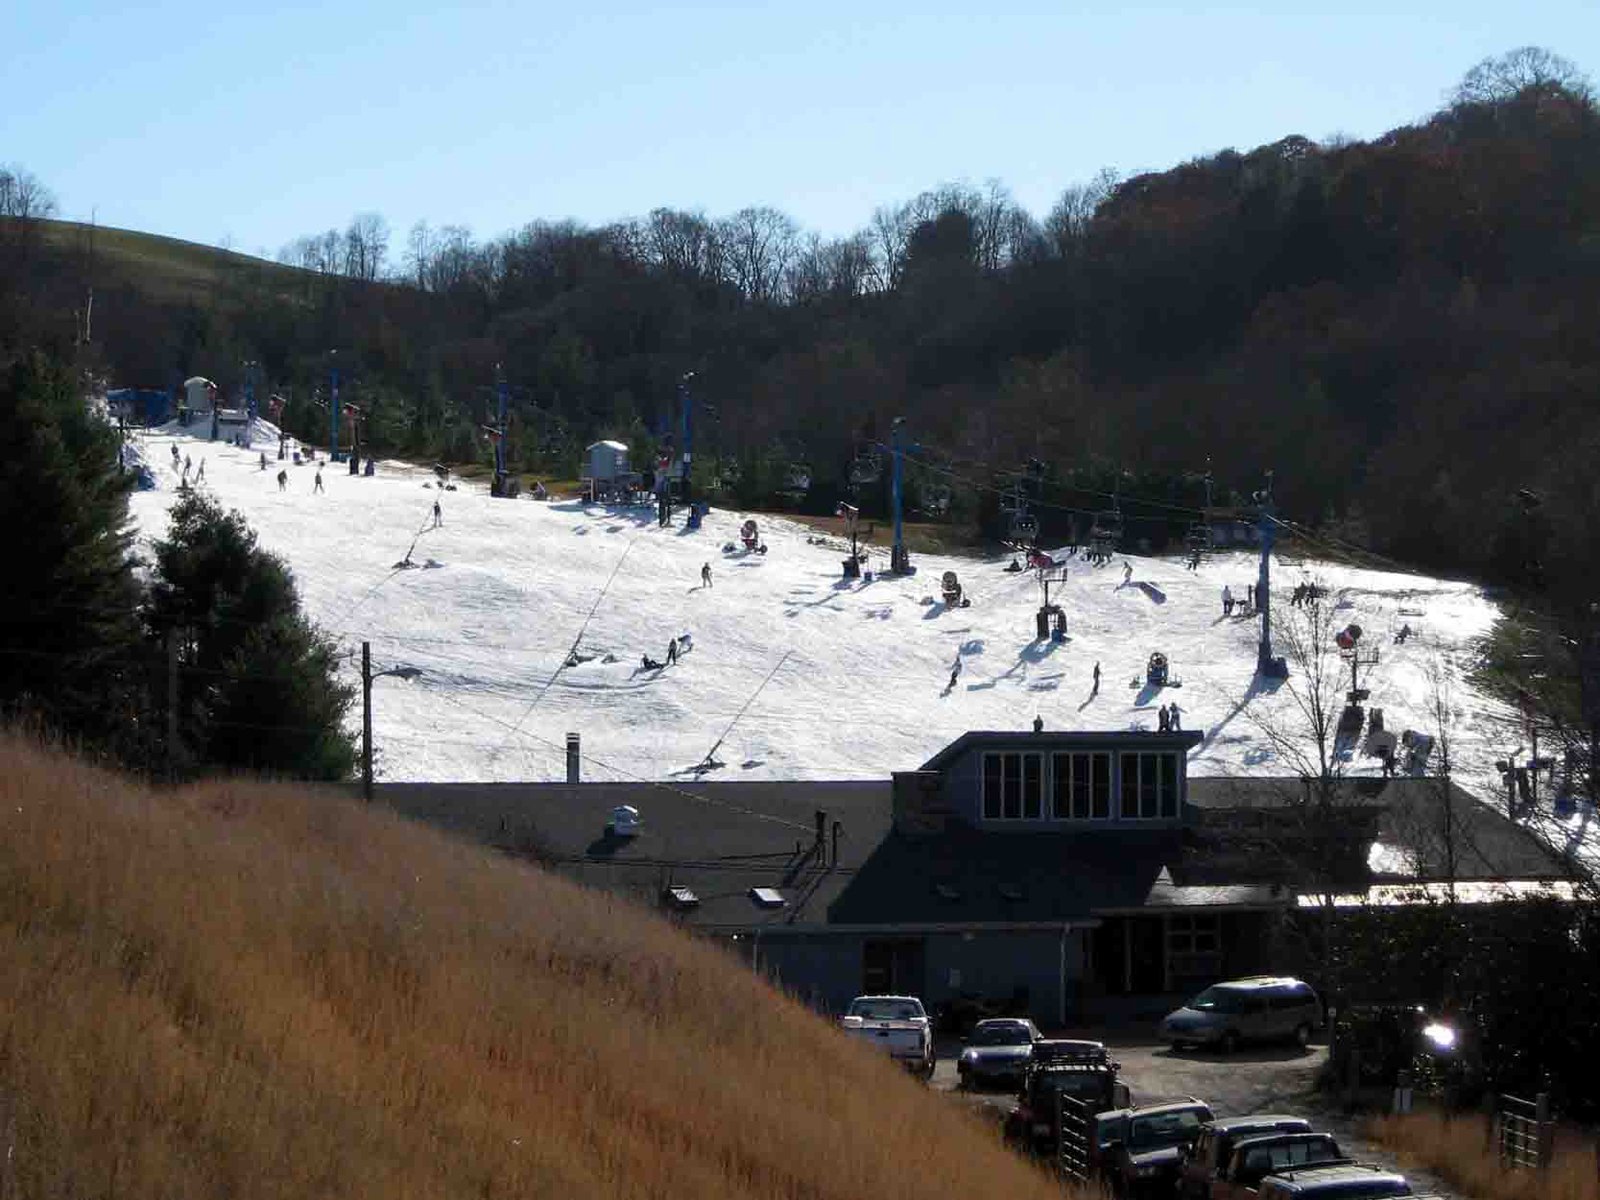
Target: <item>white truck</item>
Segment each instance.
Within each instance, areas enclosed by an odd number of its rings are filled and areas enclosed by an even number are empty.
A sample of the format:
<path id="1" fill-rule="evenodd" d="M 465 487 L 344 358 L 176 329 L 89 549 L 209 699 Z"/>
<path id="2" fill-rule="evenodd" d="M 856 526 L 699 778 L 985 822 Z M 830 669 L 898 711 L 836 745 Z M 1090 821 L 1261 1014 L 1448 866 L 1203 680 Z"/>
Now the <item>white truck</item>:
<path id="1" fill-rule="evenodd" d="M 920 1000 L 914 997 L 883 995 L 856 996 L 839 1021 L 845 1032 L 884 1052 L 907 1069 L 926 1080 L 932 1077 L 936 1061 L 931 1023 Z"/>

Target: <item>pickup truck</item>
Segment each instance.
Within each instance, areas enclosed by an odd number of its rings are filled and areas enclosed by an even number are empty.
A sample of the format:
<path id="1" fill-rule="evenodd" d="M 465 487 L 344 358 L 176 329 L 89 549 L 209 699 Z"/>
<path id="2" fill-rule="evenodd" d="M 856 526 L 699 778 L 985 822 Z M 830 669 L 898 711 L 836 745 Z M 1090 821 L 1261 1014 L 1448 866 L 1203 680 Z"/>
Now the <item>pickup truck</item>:
<path id="1" fill-rule="evenodd" d="M 1208 1105 L 1191 1097 L 1185 1101 L 1142 1106 L 1116 1112 L 1101 1113 L 1097 1119 L 1103 1139 L 1100 1149 L 1100 1174 L 1116 1196 L 1127 1198 L 1173 1196 L 1185 1150 L 1192 1146 L 1202 1127 L 1215 1119 Z"/>
<path id="2" fill-rule="evenodd" d="M 1213 1200 L 1256 1200 L 1262 1179 L 1288 1171 L 1351 1165 L 1332 1136 L 1326 1133 L 1310 1132 L 1269 1134 L 1239 1139 L 1233 1147 L 1227 1163 L 1212 1181 L 1209 1196 Z"/>
<path id="3" fill-rule="evenodd" d="M 881 995 L 868 995 L 854 998 L 840 1020 L 840 1026 L 848 1035 L 856 1037 L 884 1052 L 907 1069 L 925 1080 L 932 1078 L 936 1061 L 931 1024 L 920 1000 L 914 997 Z"/>
<path id="4" fill-rule="evenodd" d="M 1256 1114 L 1247 1116 L 1218 1119 L 1202 1127 L 1194 1145 L 1183 1154 L 1177 1190 L 1178 1200 L 1211 1200 L 1213 1183 L 1228 1167 L 1234 1145 L 1245 1138 L 1281 1133 L 1311 1132 L 1311 1125 L 1305 1118 L 1287 1114 Z"/>
<path id="5" fill-rule="evenodd" d="M 1058 1094 L 1064 1094 L 1087 1106 L 1091 1113 L 1125 1108 L 1132 1103 L 1128 1087 L 1117 1078 L 1120 1064 L 1110 1059 L 1106 1046 L 1097 1042 L 1040 1041 L 1033 1044 L 1033 1055 L 1016 1103 L 1007 1116 L 1004 1128 L 1006 1140 L 1046 1157 L 1058 1153 L 1060 1135 Z M 1098 1161 L 1097 1146 L 1089 1146 L 1090 1161 Z"/>

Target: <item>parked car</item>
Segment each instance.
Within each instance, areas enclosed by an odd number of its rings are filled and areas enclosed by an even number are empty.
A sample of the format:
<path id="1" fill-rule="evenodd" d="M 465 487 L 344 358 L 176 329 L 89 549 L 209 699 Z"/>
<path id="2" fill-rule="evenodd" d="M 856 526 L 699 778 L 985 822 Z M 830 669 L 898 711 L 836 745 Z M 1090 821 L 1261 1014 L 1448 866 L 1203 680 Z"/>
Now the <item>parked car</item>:
<path id="1" fill-rule="evenodd" d="M 1258 976 L 1219 983 L 1206 989 L 1182 1007 L 1172 1012 L 1159 1025 L 1159 1039 L 1177 1048 L 1185 1044 L 1214 1046 L 1228 1053 L 1245 1042 L 1285 1039 L 1304 1047 L 1322 1022 L 1322 1008 L 1310 985 L 1291 977 Z"/>
<path id="2" fill-rule="evenodd" d="M 1259 1200 L 1373 1200 L 1377 1198 L 1414 1195 L 1404 1176 L 1372 1166 L 1342 1165 L 1281 1172 L 1263 1179 L 1258 1194 Z"/>
<path id="3" fill-rule="evenodd" d="M 1270 1175 L 1280 1175 L 1284 1172 L 1340 1165 L 1351 1165 L 1332 1136 L 1322 1132 L 1296 1132 L 1261 1135 L 1239 1139 L 1225 1164 L 1211 1182 L 1210 1200 L 1254 1200 L 1263 1179 Z"/>
<path id="4" fill-rule="evenodd" d="M 1119 1197 L 1168 1196 L 1174 1193 L 1185 1148 L 1191 1148 L 1202 1127 L 1215 1119 L 1208 1105 L 1192 1097 L 1187 1100 L 1137 1107 L 1118 1113 L 1100 1114 L 1100 1174 Z"/>
<path id="5" fill-rule="evenodd" d="M 1017 1105 L 1009 1112 L 1005 1124 L 1005 1136 L 1011 1143 L 1042 1155 L 1053 1155 L 1058 1150 L 1060 1134 L 1058 1096 L 1063 1094 L 1086 1105 L 1090 1112 L 1125 1111 L 1132 1101 L 1128 1087 L 1118 1079 L 1120 1064 L 1110 1058 L 1106 1046 L 1097 1042 L 1040 1041 L 1033 1046 L 1034 1056 L 1027 1071 Z M 1098 1135 L 1090 1149 L 1091 1164 L 1098 1161 Z"/>
<path id="6" fill-rule="evenodd" d="M 1024 1018 L 1000 1018 L 980 1021 L 974 1028 L 957 1061 L 958 1083 L 962 1088 L 1005 1085 L 1015 1088 L 1020 1087 L 1032 1057 L 1035 1044 L 1042 1040 L 1042 1035 L 1031 1020 Z"/>
<path id="7" fill-rule="evenodd" d="M 932 1077 L 936 1063 L 931 1024 L 919 998 L 903 996 L 878 995 L 855 997 L 840 1020 L 841 1028 L 848 1034 L 863 1040 L 884 1052 L 909 1070 L 927 1079 Z"/>
<path id="8" fill-rule="evenodd" d="M 1177 1190 L 1180 1200 L 1205 1200 L 1211 1196 L 1212 1182 L 1228 1164 L 1234 1144 L 1241 1138 L 1277 1133 L 1310 1132 L 1310 1123 L 1304 1118 L 1283 1114 L 1260 1114 L 1251 1116 L 1218 1119 L 1203 1127 L 1190 1151 L 1184 1156 Z"/>

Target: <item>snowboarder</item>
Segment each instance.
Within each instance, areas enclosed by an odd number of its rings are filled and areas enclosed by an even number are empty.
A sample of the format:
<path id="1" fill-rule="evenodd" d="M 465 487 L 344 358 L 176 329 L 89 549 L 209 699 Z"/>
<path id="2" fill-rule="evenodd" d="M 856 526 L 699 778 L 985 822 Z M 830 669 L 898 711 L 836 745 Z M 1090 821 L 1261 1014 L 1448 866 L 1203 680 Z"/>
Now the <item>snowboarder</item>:
<path id="1" fill-rule="evenodd" d="M 286 491 L 288 475 L 286 469 L 280 469 L 277 479 L 280 492 Z"/>
<path id="2" fill-rule="evenodd" d="M 701 572 L 702 586 L 708 589 L 712 587 L 712 574 L 709 562 L 705 562 L 702 567 Z"/>
<path id="3" fill-rule="evenodd" d="M 1222 604 L 1224 616 L 1231 616 L 1234 602 L 1230 586 L 1225 584 L 1222 593 Z"/>
<path id="4" fill-rule="evenodd" d="M 1131 563 L 1125 560 L 1124 564 L 1123 581 L 1124 586 L 1131 582 L 1132 574 L 1132 570 Z"/>
<path id="5" fill-rule="evenodd" d="M 670 665 L 676 664 L 678 657 L 678 642 L 675 637 L 669 640 L 669 645 L 666 657 L 666 662 Z"/>
<path id="6" fill-rule="evenodd" d="M 1094 664 L 1093 675 L 1093 683 L 1091 696 L 1097 695 L 1100 688 L 1101 678 L 1101 667 L 1098 661 Z"/>
<path id="7" fill-rule="evenodd" d="M 321 464 L 317 466 L 313 490 L 314 494 L 325 492 L 323 481 Z"/>
<path id="8" fill-rule="evenodd" d="M 440 502 L 436 499 L 433 504 L 432 511 L 433 521 L 432 528 L 439 528 L 442 524 L 442 510 Z"/>

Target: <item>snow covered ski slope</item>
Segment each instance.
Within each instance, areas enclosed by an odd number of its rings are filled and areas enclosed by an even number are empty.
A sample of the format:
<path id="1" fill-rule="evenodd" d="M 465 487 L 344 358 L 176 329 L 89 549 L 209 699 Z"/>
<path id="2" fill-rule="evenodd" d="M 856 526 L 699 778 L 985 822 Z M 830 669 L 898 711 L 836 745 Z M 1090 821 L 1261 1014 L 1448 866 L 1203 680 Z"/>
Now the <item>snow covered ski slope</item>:
<path id="1" fill-rule="evenodd" d="M 582 733 L 586 778 L 684 778 L 716 748 L 712 778 L 876 778 L 917 765 L 968 729 L 1027 729 L 1038 715 L 1048 728 L 1155 728 L 1158 705 L 1177 701 L 1183 726 L 1207 734 L 1191 761 L 1195 774 L 1285 773 L 1255 715 L 1293 722 L 1287 689 L 1252 694 L 1258 623 L 1222 616 L 1222 586 L 1242 597 L 1256 574 L 1252 556 L 1221 554 L 1191 573 L 1178 558 L 1120 556 L 1099 570 L 1077 559 L 1050 598 L 1066 610 L 1068 641 L 1035 641 L 1039 588 L 1033 572 L 1006 573 L 1008 558 L 915 557 L 915 577 L 843 581 L 839 543 L 813 544 L 803 524 L 759 518 L 768 554 L 726 553 L 747 513 L 713 511 L 699 532 L 657 528 L 653 510 L 613 511 L 572 502 L 492 499 L 477 485 L 442 492 L 430 471 L 386 462 L 374 478 L 350 477 L 339 463 L 323 467 L 324 494 L 313 494 L 314 466 L 288 466 L 288 488 L 279 492 L 275 437 L 248 451 L 170 431 L 144 434 L 144 455 L 160 484 L 132 501 L 142 539 L 162 535 L 178 481 L 169 447 L 207 464 L 203 487 L 246 516 L 264 544 L 291 564 L 310 615 L 345 647 L 371 641 L 375 668 L 420 667 L 416 680 L 380 679 L 373 686 L 378 775 L 389 780 L 550 780 L 564 777 L 564 734 Z M 1489 629 L 1497 610 L 1472 584 L 1286 560 L 1275 565 L 1274 593 L 1283 607 L 1294 584 L 1313 573 L 1343 606 L 1338 618 L 1360 624 L 1382 659 L 1363 679 L 1390 730 L 1432 729 L 1430 667 L 1443 669 L 1457 776 L 1484 796 L 1494 784 L 1492 762 L 1515 744 L 1512 716 L 1468 685 L 1473 641 Z M 1154 692 L 1142 683 L 1150 652 L 1163 651 L 1182 686 Z M 941 572 L 956 570 L 972 606 L 948 610 L 939 598 Z M 674 666 L 644 670 L 641 657 L 665 660 L 670 639 L 688 633 L 691 647 Z M 1377 773 L 1377 759 L 1355 758 L 1351 772 Z M 1396 645 L 1391 634 L 1406 623 L 1417 635 Z"/>

